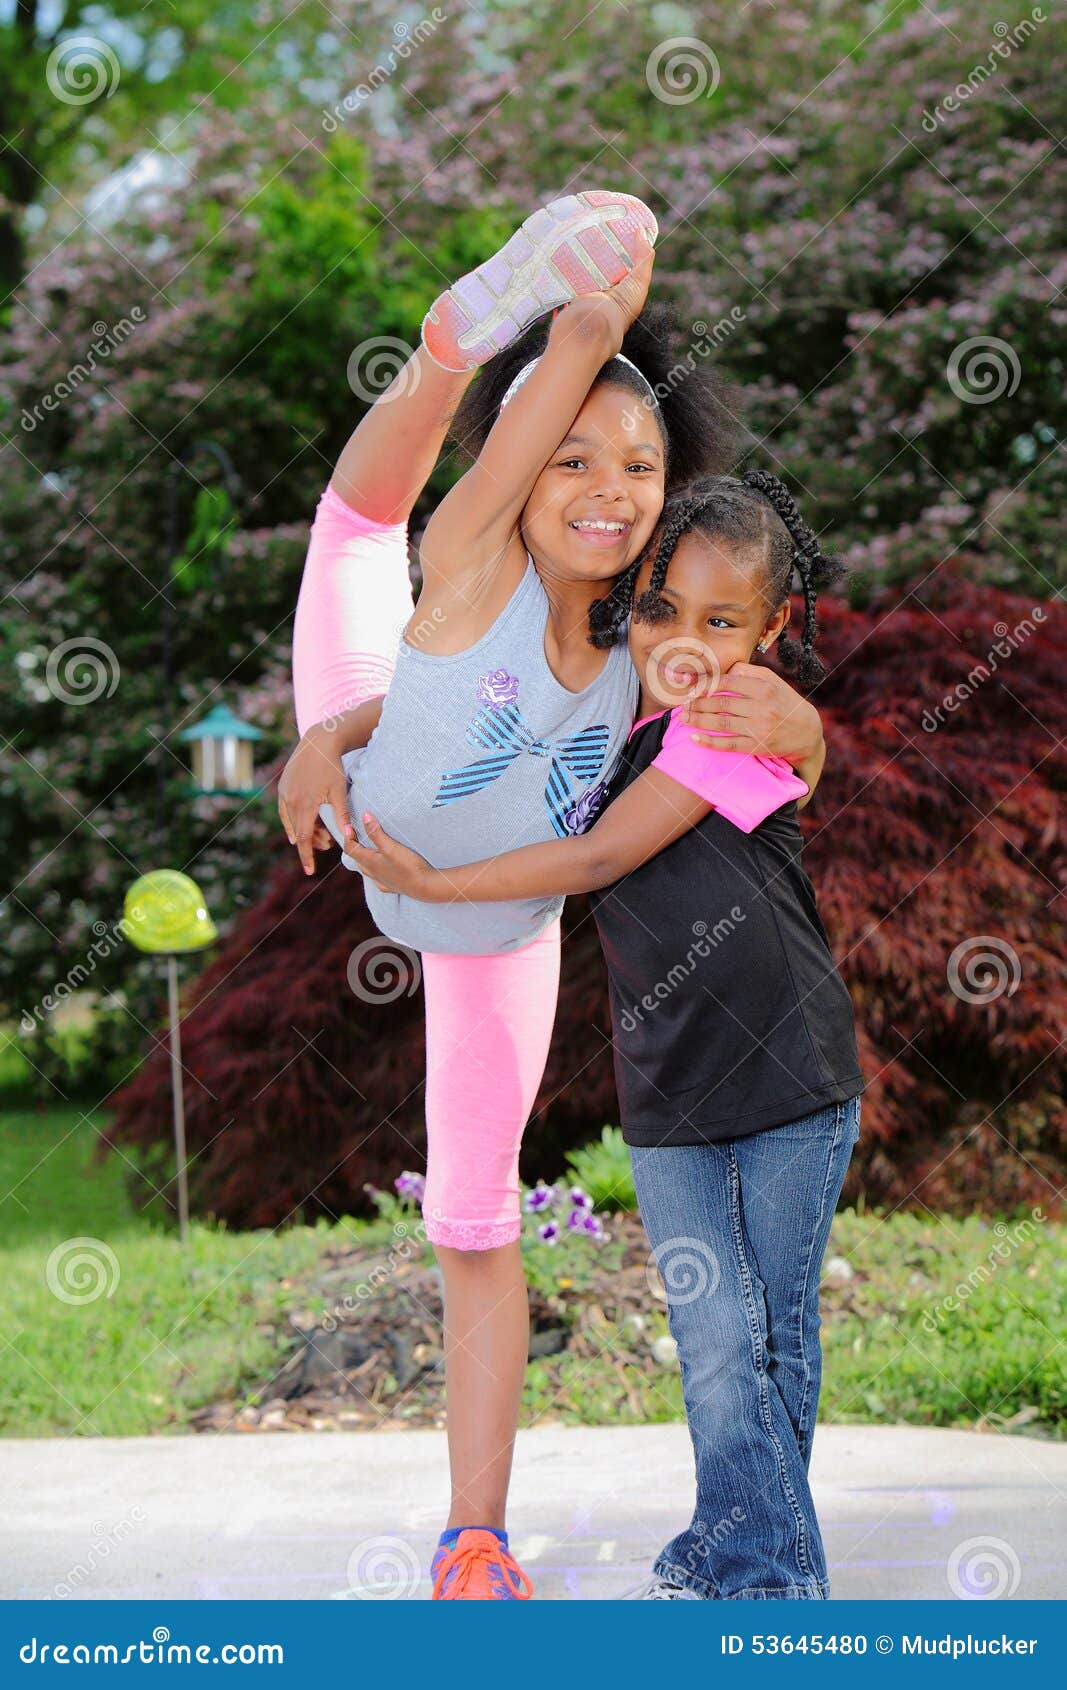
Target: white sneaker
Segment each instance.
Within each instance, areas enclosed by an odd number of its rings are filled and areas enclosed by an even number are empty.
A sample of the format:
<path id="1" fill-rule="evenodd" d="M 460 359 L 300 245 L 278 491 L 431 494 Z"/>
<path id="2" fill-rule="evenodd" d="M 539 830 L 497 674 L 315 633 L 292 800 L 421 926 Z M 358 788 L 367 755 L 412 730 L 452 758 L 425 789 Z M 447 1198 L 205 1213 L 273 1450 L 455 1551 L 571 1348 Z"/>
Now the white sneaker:
<path id="1" fill-rule="evenodd" d="M 659 1600 L 684 1599 L 701 1600 L 697 1593 L 685 1587 L 677 1587 L 654 1575 L 648 1578 L 640 1585 L 625 1593 L 621 1599 L 636 1599 Z"/>
<path id="2" fill-rule="evenodd" d="M 536 210 L 492 257 L 456 282 L 433 303 L 422 324 L 422 340 L 435 363 L 457 373 L 479 367 L 524 332 L 529 325 L 555 307 L 616 284 L 629 273 L 659 231 L 652 210 L 632 195 L 599 190 L 585 190 L 555 200 Z"/>

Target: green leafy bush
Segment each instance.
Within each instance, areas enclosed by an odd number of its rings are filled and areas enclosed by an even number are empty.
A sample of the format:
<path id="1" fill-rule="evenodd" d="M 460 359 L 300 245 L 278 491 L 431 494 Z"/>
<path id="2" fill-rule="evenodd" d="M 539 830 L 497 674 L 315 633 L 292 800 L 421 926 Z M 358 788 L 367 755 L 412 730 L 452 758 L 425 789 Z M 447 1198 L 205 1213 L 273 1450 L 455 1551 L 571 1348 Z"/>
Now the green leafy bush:
<path id="1" fill-rule="evenodd" d="M 566 1160 L 580 1184 L 589 1194 L 597 1208 L 618 1211 L 635 1211 L 638 1207 L 632 1172 L 630 1153 L 617 1126 L 604 1125 L 599 1139 L 568 1153 Z"/>

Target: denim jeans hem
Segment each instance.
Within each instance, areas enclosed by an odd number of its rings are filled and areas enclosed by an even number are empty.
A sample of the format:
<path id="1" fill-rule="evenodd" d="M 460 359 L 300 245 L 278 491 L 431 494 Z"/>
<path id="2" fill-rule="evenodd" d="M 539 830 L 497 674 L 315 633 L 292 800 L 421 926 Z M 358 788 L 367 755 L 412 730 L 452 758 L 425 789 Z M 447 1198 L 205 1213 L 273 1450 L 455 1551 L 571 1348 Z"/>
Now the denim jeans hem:
<path id="1" fill-rule="evenodd" d="M 720 1600 L 829 1600 L 829 1582 L 816 1582 L 779 1587 L 748 1587 L 725 1598 L 708 1582 L 675 1564 L 660 1558 L 653 1565 L 653 1574 L 672 1584 L 691 1590 L 703 1599 Z"/>
<path id="2" fill-rule="evenodd" d="M 827 1600 L 829 1596 L 829 1585 L 822 1582 L 776 1588 L 768 1588 L 752 1587 L 735 1593 L 727 1600 Z"/>
<path id="3" fill-rule="evenodd" d="M 653 1574 L 671 1584 L 690 1590 L 703 1599 L 718 1599 L 718 1591 L 710 1582 L 677 1565 L 660 1557 L 655 1560 L 652 1568 Z"/>

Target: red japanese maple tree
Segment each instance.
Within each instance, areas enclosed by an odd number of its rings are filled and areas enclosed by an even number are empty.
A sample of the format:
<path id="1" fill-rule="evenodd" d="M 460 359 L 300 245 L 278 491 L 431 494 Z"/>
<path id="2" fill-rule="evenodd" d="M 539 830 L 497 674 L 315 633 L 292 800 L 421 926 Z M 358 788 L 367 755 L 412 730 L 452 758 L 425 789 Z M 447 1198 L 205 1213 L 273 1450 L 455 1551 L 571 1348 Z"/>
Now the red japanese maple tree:
<path id="1" fill-rule="evenodd" d="M 821 648 L 832 672 L 818 693 L 830 747 L 826 776 L 803 818 L 806 864 L 856 1012 L 869 1095 L 845 1197 L 950 1210 L 1056 1207 L 1067 1127 L 1062 1022 L 1067 989 L 1062 927 L 1065 850 L 1062 804 L 1067 636 L 1053 609 L 975 582 L 943 565 L 923 581 L 887 589 L 864 611 L 832 599 L 822 610 Z M 182 1036 L 194 1206 L 243 1227 L 366 1209 L 365 1182 L 387 1185 L 401 1169 L 423 1166 L 423 1015 L 417 957 L 374 935 L 357 877 L 326 856 L 314 881 L 304 878 L 279 829 L 278 865 L 268 885 L 187 992 Z M 567 905 L 561 1006 L 545 1079 L 523 1144 L 525 1177 L 557 1174 L 565 1152 L 616 1118 L 604 969 L 586 901 L 573 897 Z M 166 1051 L 160 1046 L 119 1095 L 107 1137 L 159 1169 L 171 1134 Z"/>

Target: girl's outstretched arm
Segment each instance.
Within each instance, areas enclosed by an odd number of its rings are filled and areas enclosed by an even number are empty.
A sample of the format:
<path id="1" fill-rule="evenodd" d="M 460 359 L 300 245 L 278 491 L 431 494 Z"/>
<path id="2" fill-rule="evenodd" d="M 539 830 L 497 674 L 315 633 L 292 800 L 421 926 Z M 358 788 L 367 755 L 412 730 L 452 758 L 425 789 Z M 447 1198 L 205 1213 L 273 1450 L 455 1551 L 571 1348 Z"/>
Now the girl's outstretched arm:
<path id="1" fill-rule="evenodd" d="M 591 891 L 613 884 L 687 833 L 714 809 L 740 831 L 751 832 L 781 807 L 808 794 L 805 786 L 781 759 L 740 758 L 718 750 L 695 747 L 680 711 L 674 711 L 667 725 L 655 760 L 610 805 L 588 833 L 566 839 L 528 846 L 505 855 L 455 867 L 435 869 L 416 853 L 394 841 L 370 815 L 363 818 L 374 848 L 351 847 L 350 854 L 375 885 L 428 902 L 496 901 Z"/>
<path id="2" fill-rule="evenodd" d="M 552 322 L 546 350 L 533 371 L 499 415 L 475 463 L 445 496 L 429 521 L 420 546 L 420 558 L 428 585 L 436 574 L 455 576 L 458 559 L 470 559 L 471 574 L 499 561 L 536 482 L 581 407 L 600 368 L 618 352 L 627 329 L 642 309 L 651 278 L 655 250 L 650 240 L 647 253 L 628 275 L 608 290 L 574 299 Z"/>
<path id="3" fill-rule="evenodd" d="M 658 769 L 647 769 L 614 801 L 588 834 L 527 846 L 502 855 L 447 869 L 435 869 L 417 853 L 393 840 L 371 816 L 362 818 L 376 848 L 348 845 L 348 853 L 375 884 L 387 891 L 402 892 L 424 902 L 466 902 L 503 901 L 589 891 L 614 883 L 686 833 L 710 811 L 712 804 Z"/>

